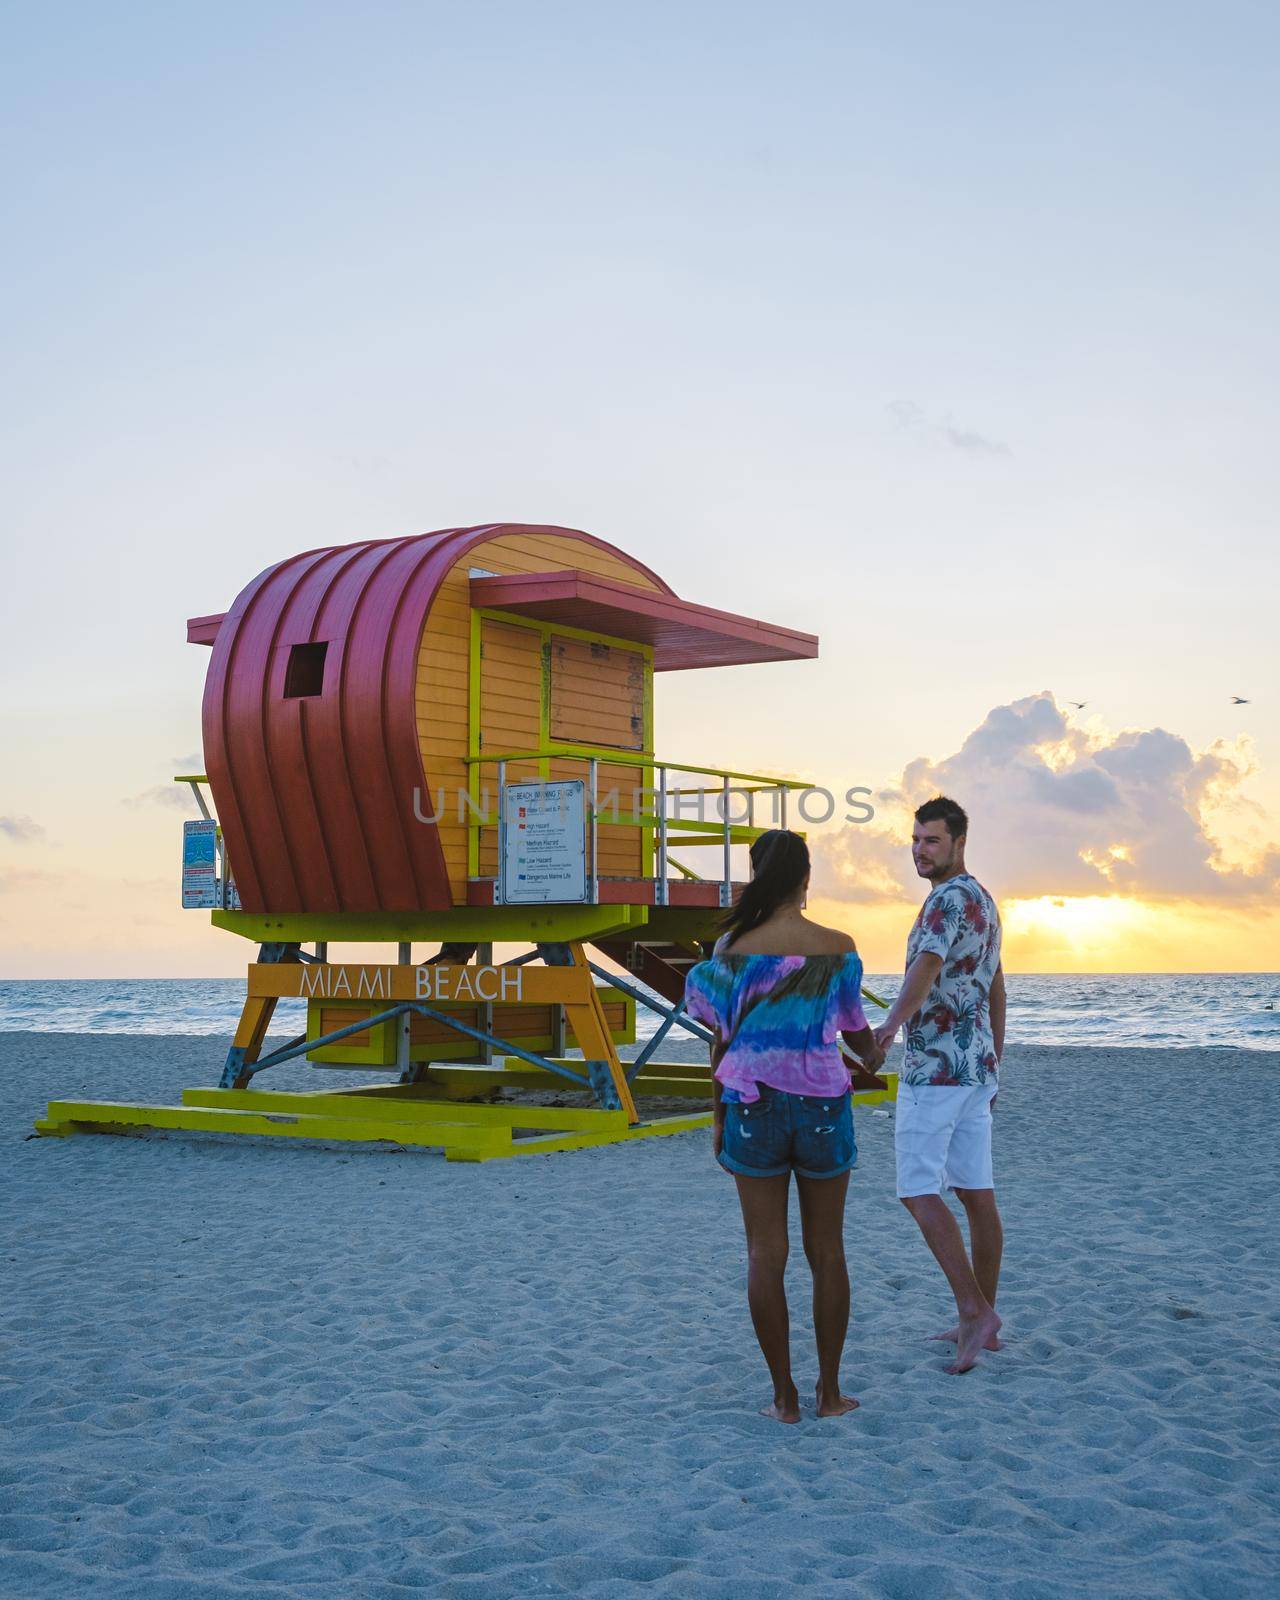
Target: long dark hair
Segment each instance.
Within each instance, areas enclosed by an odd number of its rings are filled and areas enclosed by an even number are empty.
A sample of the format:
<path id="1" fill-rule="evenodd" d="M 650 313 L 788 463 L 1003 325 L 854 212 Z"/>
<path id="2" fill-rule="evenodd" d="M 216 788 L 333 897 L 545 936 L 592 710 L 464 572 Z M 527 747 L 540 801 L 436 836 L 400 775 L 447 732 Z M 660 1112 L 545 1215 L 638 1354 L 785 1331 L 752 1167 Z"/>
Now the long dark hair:
<path id="1" fill-rule="evenodd" d="M 741 935 L 765 923 L 784 902 L 794 897 L 810 870 L 810 856 L 806 843 L 798 834 L 786 829 L 770 829 L 762 834 L 749 848 L 753 874 L 738 900 L 722 922 L 726 949 Z"/>

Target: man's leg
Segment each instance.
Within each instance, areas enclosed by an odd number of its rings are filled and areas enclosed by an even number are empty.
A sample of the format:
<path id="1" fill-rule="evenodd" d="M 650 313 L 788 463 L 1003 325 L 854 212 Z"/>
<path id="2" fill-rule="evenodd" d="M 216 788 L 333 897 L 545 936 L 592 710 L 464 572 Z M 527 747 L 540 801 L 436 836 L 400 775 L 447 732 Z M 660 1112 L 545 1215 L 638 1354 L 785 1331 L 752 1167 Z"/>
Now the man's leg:
<path id="1" fill-rule="evenodd" d="M 1002 1224 L 993 1189 L 967 1189 L 955 1188 L 955 1192 L 965 1209 L 969 1227 L 970 1244 L 969 1249 L 975 1282 L 990 1306 L 995 1307 L 1001 1261 L 1003 1240 Z M 959 1326 L 954 1326 L 931 1338 L 954 1343 L 959 1339 Z M 996 1335 L 992 1335 L 983 1348 L 995 1350 L 1003 1348 L 1005 1343 Z"/>
<path id="2" fill-rule="evenodd" d="M 798 1395 L 791 1371 L 789 1341 L 789 1316 L 784 1285 L 784 1275 L 789 1249 L 787 1217 L 790 1172 L 772 1177 L 735 1177 L 742 1211 L 748 1246 L 748 1302 L 755 1332 L 773 1380 L 774 1401 L 762 1414 L 786 1423 L 798 1422 L 800 1416 Z"/>
<path id="3" fill-rule="evenodd" d="M 813 1275 L 813 1312 L 819 1367 L 817 1387 L 817 1415 L 823 1417 L 842 1415 L 858 1407 L 859 1401 L 840 1392 L 839 1369 L 848 1327 L 850 1295 L 843 1237 L 844 1211 L 849 1178 L 848 1172 L 825 1180 L 796 1175 L 802 1222 L 804 1250 Z"/>
<path id="4" fill-rule="evenodd" d="M 995 1307 L 1003 1243 L 1002 1223 L 995 1198 L 992 1159 L 992 1136 L 993 1122 L 990 1107 L 995 1095 L 995 1085 L 987 1085 L 971 1090 L 963 1102 L 948 1147 L 943 1183 L 952 1189 L 964 1206 L 969 1226 L 969 1252 L 977 1285 L 990 1305 Z M 984 1348 L 1002 1349 L 1002 1340 L 992 1335 Z M 949 1329 L 941 1338 L 958 1342 L 959 1328 Z"/>
<path id="5" fill-rule="evenodd" d="M 975 1278 L 985 1298 L 994 1307 L 996 1301 L 1003 1246 L 1003 1229 L 994 1189 L 964 1189 L 957 1187 L 953 1190 L 964 1206 L 969 1226 L 970 1254 Z"/>
<path id="6" fill-rule="evenodd" d="M 956 1301 L 958 1316 L 956 1361 L 946 1370 L 961 1373 L 976 1363 L 978 1349 L 997 1332 L 1001 1322 L 979 1288 L 956 1220 L 940 1194 L 956 1129 L 972 1097 L 964 1088 L 900 1084 L 895 1116 L 895 1145 L 898 1197 L 913 1216 L 945 1274 Z"/>
<path id="7" fill-rule="evenodd" d="M 901 1196 L 903 1205 L 911 1212 L 947 1279 L 955 1298 L 958 1315 L 956 1360 L 945 1370 L 960 1374 L 975 1365 L 980 1350 L 998 1334 L 1001 1321 L 979 1287 L 956 1219 L 939 1194 Z"/>

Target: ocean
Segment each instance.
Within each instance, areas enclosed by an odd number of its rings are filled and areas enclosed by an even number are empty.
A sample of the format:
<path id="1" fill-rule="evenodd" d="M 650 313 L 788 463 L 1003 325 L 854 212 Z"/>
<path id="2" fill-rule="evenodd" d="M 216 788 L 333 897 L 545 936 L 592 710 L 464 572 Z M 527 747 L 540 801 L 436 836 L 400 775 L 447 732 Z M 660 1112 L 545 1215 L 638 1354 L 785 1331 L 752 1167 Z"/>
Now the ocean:
<path id="1" fill-rule="evenodd" d="M 1100 975 L 1009 975 L 1009 1043 L 1154 1048 L 1166 1046 L 1280 1050 L 1280 974 Z M 201 1035 L 230 1037 L 237 1022 L 245 991 L 242 978 L 132 980 L 0 980 L 0 1031 Z M 305 1007 L 302 1001 L 286 1000 L 278 1004 L 271 1032 L 297 1034 L 305 1032 Z M 895 994 L 901 975 L 867 977 L 867 988 L 887 1000 Z M 643 1010 L 637 1022 L 640 1039 L 650 1036 L 659 1019 Z M 879 1012 L 868 1004 L 867 1013 L 873 1024 Z"/>

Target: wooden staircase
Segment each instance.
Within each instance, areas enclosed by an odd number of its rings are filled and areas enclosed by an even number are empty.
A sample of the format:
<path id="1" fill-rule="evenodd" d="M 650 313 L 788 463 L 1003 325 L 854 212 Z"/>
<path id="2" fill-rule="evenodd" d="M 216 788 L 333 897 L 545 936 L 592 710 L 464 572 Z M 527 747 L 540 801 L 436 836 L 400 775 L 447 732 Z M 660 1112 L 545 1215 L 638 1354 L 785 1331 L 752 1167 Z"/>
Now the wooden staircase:
<path id="1" fill-rule="evenodd" d="M 661 939 L 641 940 L 622 938 L 608 938 L 594 942 L 594 947 L 673 1005 L 683 998 L 686 973 L 703 958 L 695 944 Z"/>

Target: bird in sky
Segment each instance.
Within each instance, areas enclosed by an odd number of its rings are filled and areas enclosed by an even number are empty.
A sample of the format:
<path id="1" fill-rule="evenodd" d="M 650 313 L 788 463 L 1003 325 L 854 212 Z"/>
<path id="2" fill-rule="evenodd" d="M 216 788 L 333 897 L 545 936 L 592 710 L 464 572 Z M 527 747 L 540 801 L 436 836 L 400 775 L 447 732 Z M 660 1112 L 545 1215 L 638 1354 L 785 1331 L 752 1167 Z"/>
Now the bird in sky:
<path id="1" fill-rule="evenodd" d="M 1069 705 L 1076 709 L 1084 709 L 1088 702 L 1080 702 L 1068 701 Z"/>
<path id="2" fill-rule="evenodd" d="M 1249 699 L 1234 695 L 1230 698 L 1233 705 L 1246 705 L 1251 703 Z"/>

